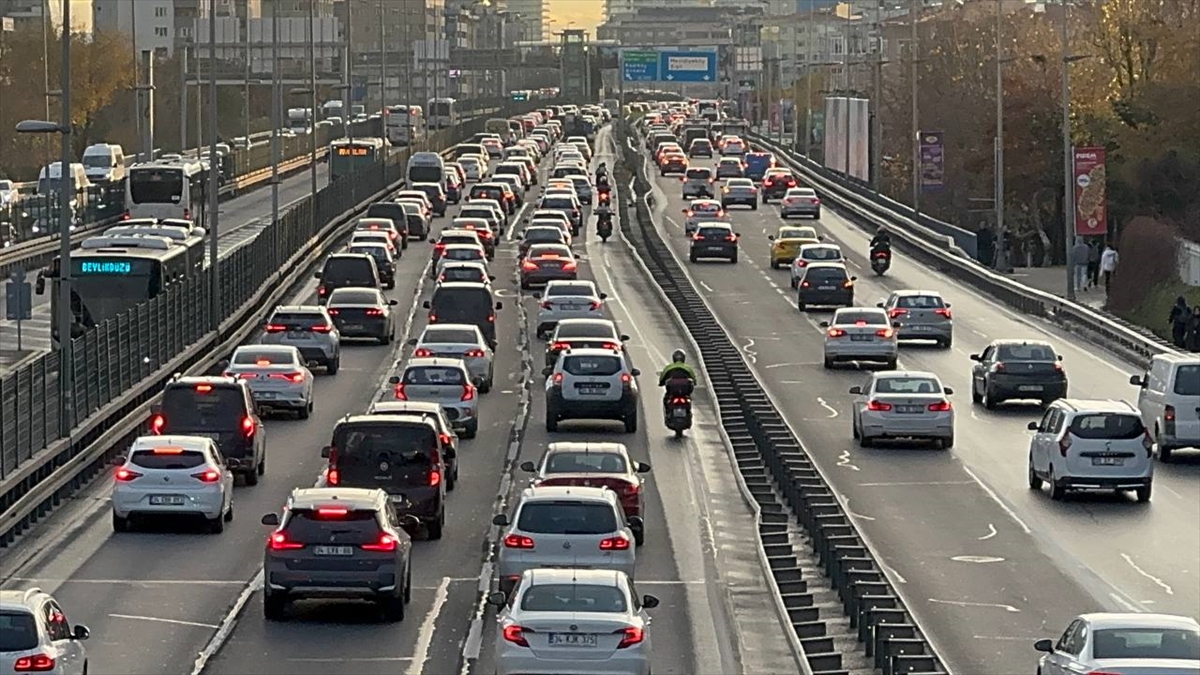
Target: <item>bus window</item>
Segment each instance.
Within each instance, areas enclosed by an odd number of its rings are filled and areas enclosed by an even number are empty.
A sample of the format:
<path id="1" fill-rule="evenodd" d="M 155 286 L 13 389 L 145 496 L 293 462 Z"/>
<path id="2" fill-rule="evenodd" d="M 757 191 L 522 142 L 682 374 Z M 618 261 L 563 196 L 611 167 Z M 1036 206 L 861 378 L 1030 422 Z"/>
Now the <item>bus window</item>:
<path id="1" fill-rule="evenodd" d="M 130 175 L 130 193 L 133 203 L 179 203 L 183 195 L 183 174 L 179 169 L 138 169 Z"/>

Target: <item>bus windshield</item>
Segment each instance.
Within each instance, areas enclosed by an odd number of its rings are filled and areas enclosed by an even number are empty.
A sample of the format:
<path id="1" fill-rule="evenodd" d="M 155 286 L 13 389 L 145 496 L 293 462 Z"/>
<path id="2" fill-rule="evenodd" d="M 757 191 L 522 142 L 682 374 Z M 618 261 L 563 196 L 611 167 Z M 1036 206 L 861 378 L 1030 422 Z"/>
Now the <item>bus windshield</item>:
<path id="1" fill-rule="evenodd" d="M 183 171 L 176 169 L 138 169 L 130 173 L 129 180 L 130 195 L 134 203 L 179 203 L 183 195 Z"/>
<path id="2" fill-rule="evenodd" d="M 451 103 L 446 101 L 433 101 L 431 104 L 431 110 L 429 114 L 439 116 L 451 116 Z"/>
<path id="3" fill-rule="evenodd" d="M 409 168 L 408 175 L 408 181 L 410 184 L 415 183 L 441 183 L 444 178 L 444 172 L 443 168 L 436 165 L 414 165 Z"/>

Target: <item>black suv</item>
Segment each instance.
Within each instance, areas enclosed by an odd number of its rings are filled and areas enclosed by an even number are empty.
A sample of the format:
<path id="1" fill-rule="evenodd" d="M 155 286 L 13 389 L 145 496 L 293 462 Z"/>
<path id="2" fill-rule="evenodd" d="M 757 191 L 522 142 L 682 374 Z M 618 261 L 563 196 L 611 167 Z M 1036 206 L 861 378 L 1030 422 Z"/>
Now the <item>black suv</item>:
<path id="1" fill-rule="evenodd" d="M 186 376 L 176 375 L 165 385 L 161 403 L 153 407 L 149 430 L 156 435 L 182 435 L 206 437 L 215 440 L 233 473 L 243 475 L 247 485 L 256 485 L 265 471 L 267 445 L 264 426 L 256 408 L 249 386 L 243 381 L 233 377 L 215 376 Z"/>
<path id="2" fill-rule="evenodd" d="M 421 415 L 395 414 L 369 414 L 343 417 L 335 426 L 330 445 L 322 449 L 322 456 L 329 461 L 324 480 L 329 487 L 379 488 L 387 492 L 391 502 L 399 513 L 416 517 L 426 529 L 429 540 L 441 539 L 445 520 L 445 504 L 447 485 L 447 469 L 445 462 L 451 440 L 442 437 L 435 422 Z"/>

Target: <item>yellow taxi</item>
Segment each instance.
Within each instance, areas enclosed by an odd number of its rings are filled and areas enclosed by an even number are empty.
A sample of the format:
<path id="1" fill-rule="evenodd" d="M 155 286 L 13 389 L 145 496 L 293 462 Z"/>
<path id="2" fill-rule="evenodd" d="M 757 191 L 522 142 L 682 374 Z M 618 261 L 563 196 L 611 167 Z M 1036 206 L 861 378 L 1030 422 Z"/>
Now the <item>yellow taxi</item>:
<path id="1" fill-rule="evenodd" d="M 773 269 L 790 265 L 798 253 L 801 245 L 818 243 L 824 238 L 819 235 L 814 227 L 806 226 L 781 226 L 775 235 L 771 235 L 767 238 L 771 241 L 770 264 Z"/>

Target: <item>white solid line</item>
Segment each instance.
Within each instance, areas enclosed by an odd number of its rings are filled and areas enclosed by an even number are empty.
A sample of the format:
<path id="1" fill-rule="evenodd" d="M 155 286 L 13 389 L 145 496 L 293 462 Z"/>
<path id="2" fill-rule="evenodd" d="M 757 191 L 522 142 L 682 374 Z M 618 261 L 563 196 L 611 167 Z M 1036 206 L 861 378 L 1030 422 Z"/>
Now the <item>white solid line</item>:
<path id="1" fill-rule="evenodd" d="M 286 661 L 291 662 L 324 663 L 361 662 L 367 663 L 380 662 L 408 662 L 412 660 L 412 657 L 396 656 L 398 657 L 353 657 L 331 658 L 287 658 Z"/>
<path id="2" fill-rule="evenodd" d="M 915 486 L 933 486 L 956 485 L 972 485 L 973 481 L 930 481 L 926 482 L 917 481 L 913 482 L 886 482 L 860 483 L 859 487 L 892 487 Z"/>
<path id="3" fill-rule="evenodd" d="M 704 282 L 703 281 L 699 281 L 700 285 L 704 287 L 704 289 L 710 293 L 712 293 L 715 291 L 711 287 Z"/>
<path id="4" fill-rule="evenodd" d="M 39 584 L 65 584 L 69 583 L 82 584 L 117 585 L 175 585 L 222 586 L 231 585 L 240 587 L 246 584 L 246 580 L 154 580 L 132 579 L 52 579 L 25 577 L 11 577 L 8 581 Z"/>
<path id="5" fill-rule="evenodd" d="M 1031 529 L 1008 505 L 1004 503 L 994 491 L 981 480 L 976 475 L 969 467 L 963 464 L 962 468 L 991 498 L 1012 519 L 1023 529 L 1024 533 L 1031 534 Z"/>
<path id="6" fill-rule="evenodd" d="M 1110 591 L 1109 597 L 1117 604 L 1129 612 L 1138 613 L 1146 612 L 1144 611 L 1146 610 L 1134 604 L 1122 597 L 1118 594 Z"/>
<path id="7" fill-rule="evenodd" d="M 1003 609 L 1007 612 L 1012 613 L 1020 613 L 1019 609 L 1011 605 L 999 603 L 984 603 L 946 600 L 942 600 L 930 598 L 927 602 L 965 607 L 998 608 Z"/>
<path id="8" fill-rule="evenodd" d="M 1169 595 L 1173 595 L 1173 591 L 1172 587 L 1164 582 L 1160 579 L 1150 574 L 1136 564 L 1128 554 L 1121 553 L 1121 557 L 1137 572 L 1144 577 L 1150 580 L 1165 591 Z"/>
<path id="9" fill-rule="evenodd" d="M 877 561 L 882 569 L 886 572 L 888 572 L 893 576 L 898 583 L 905 584 L 907 583 L 907 580 L 897 571 L 893 568 L 885 564 L 881 561 Z"/>
<path id="10" fill-rule="evenodd" d="M 107 617 L 144 621 L 162 623 L 211 629 L 215 629 L 219 627 L 214 624 L 154 617 L 137 615 L 118 614 L 110 613 Z"/>
<path id="11" fill-rule="evenodd" d="M 989 534 L 977 539 L 981 541 L 987 540 L 997 535 L 997 531 L 993 524 L 989 523 L 988 526 L 989 530 Z"/>
<path id="12" fill-rule="evenodd" d="M 417 645 L 414 656 L 406 673 L 408 675 L 420 675 L 428 659 L 428 653 L 436 626 L 436 620 L 448 597 L 448 588 L 451 581 L 450 577 L 444 577 L 437 589 L 433 604 L 422 623 L 418 636 Z"/>
<path id="13" fill-rule="evenodd" d="M 216 654 L 231 635 L 240 614 L 254 593 L 262 588 L 264 583 L 264 573 L 261 566 L 253 578 L 248 582 L 230 610 L 222 620 L 217 630 L 204 648 L 199 654 L 192 668 L 192 675 L 200 675 L 211 658 Z"/>

